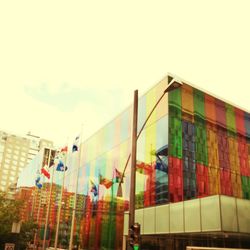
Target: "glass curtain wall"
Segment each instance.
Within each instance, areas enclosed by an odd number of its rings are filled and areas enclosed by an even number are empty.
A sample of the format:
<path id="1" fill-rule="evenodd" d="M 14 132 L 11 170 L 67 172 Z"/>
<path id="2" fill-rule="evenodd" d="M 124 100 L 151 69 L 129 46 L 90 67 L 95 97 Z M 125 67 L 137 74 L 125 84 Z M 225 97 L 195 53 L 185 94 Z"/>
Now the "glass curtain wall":
<path id="1" fill-rule="evenodd" d="M 137 141 L 136 186 L 136 208 L 152 206 L 202 197 L 217 194 L 221 194 L 250 199 L 250 118 L 249 113 L 243 111 L 188 85 L 184 84 L 181 88 L 172 91 L 165 95 L 148 121 Z M 36 236 L 37 242 L 42 245 L 47 210 L 50 198 L 50 208 L 46 240 L 47 245 L 54 247 L 58 212 L 62 193 L 61 211 L 58 235 L 58 248 L 69 248 L 71 231 L 73 231 L 73 246 L 82 249 L 122 249 L 122 244 L 124 211 L 128 209 L 128 205 L 130 185 L 130 160 L 122 181 L 121 176 L 131 151 L 131 131 L 132 105 L 113 120 L 80 145 L 77 150 L 68 149 L 65 177 L 63 171 L 57 171 L 56 164 L 49 169 L 50 179 L 41 174 L 41 170 L 44 165 L 44 152 L 39 154 L 25 170 L 20 177 L 18 186 L 20 190 L 25 187 L 31 190 L 27 203 L 22 212 L 39 223 L 39 229 Z M 138 117 L 138 134 L 141 129 L 147 117 L 167 86 L 167 77 L 139 98 Z M 117 196 L 118 187 L 121 181 L 122 197 Z M 75 213 L 74 228 L 71 228 L 73 211 Z M 54 167 L 53 185 L 51 182 Z M 39 171 L 40 177 L 38 184 L 37 177 Z M 49 197 L 52 186 L 52 193 Z"/>
<path id="2" fill-rule="evenodd" d="M 170 202 L 174 202 L 212 195 L 219 194 L 241 198 L 250 199 L 250 139 L 250 126 L 249 113 L 243 111 L 233 106 L 188 85 L 184 84 L 182 87 L 169 93 L 169 194 Z"/>

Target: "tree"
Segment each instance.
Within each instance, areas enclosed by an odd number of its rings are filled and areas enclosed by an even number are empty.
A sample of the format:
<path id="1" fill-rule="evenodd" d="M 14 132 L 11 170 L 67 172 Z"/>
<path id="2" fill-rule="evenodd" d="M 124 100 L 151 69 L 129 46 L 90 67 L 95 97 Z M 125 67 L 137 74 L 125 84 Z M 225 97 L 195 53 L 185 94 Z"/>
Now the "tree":
<path id="1" fill-rule="evenodd" d="M 35 231 L 36 231 L 38 227 L 36 223 L 32 220 L 29 220 L 24 222 L 23 221 L 20 233 L 18 240 L 18 244 L 21 250 L 22 249 L 26 249 L 26 247 L 29 242 L 33 242 Z"/>
<path id="2" fill-rule="evenodd" d="M 12 240 L 12 236 L 11 231 L 13 221 L 14 222 L 18 222 L 19 220 L 19 211 L 22 204 L 22 202 L 7 198 L 7 194 L 3 192 L 0 192 L 0 226 L 1 224 L 0 231 L 0 249 L 3 249 L 2 245 L 7 242 L 11 242 L 9 241 Z"/>
<path id="3" fill-rule="evenodd" d="M 4 249 L 4 244 L 10 242 L 8 243 L 14 242 L 18 245 L 20 250 L 22 249 L 26 249 L 26 246 L 28 242 L 32 240 L 32 237 L 34 237 L 34 231 L 37 227 L 37 225 L 31 220 L 24 222 L 22 222 L 21 230 L 19 234 L 18 235 L 11 233 L 12 226 L 13 222 L 19 222 L 20 220 L 20 210 L 23 204 L 23 201 L 19 200 L 10 199 L 6 193 L 2 192 L 0 192 L 0 245 L 0 249 Z"/>

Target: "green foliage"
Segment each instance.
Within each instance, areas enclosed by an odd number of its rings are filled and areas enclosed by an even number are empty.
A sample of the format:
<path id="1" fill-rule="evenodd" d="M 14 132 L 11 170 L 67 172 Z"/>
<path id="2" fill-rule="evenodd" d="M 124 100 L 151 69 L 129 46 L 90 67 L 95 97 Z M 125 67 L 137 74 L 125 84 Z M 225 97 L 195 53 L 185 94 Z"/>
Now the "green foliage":
<path id="1" fill-rule="evenodd" d="M 32 242 L 34 238 L 35 230 L 37 230 L 37 225 L 33 220 L 29 220 L 24 222 L 23 222 L 21 227 L 20 236 L 19 234 L 18 242 L 20 249 L 26 249 L 28 242 Z"/>
<path id="2" fill-rule="evenodd" d="M 23 202 L 19 200 L 15 200 L 11 197 L 8 197 L 7 193 L 0 192 L 0 249 L 4 249 L 4 244 L 9 242 L 10 243 L 12 242 L 19 246 L 19 249 L 26 249 L 26 246 L 28 242 L 32 240 L 32 236 L 34 239 L 34 231 L 37 227 L 37 225 L 32 221 L 27 221 L 22 223 L 20 232 L 19 234 L 15 234 L 11 233 L 12 226 L 13 222 L 19 222 L 20 220 L 20 213 L 19 213 L 22 206 Z"/>
<path id="3" fill-rule="evenodd" d="M 8 241 L 11 237 L 11 233 L 12 223 L 14 222 L 18 222 L 19 220 L 19 210 L 22 204 L 20 201 L 13 200 L 8 198 L 6 193 L 0 192 L 0 240 L 0 244 L 4 244 L 3 243 Z"/>

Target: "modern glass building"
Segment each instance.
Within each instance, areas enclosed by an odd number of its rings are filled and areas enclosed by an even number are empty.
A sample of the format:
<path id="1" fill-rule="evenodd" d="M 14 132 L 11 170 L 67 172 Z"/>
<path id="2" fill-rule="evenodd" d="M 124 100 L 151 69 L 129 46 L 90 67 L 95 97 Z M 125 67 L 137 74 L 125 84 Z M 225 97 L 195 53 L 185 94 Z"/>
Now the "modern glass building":
<path id="1" fill-rule="evenodd" d="M 142 249 L 185 249 L 186 245 L 210 246 L 250 247 L 250 114 L 247 112 L 197 88 L 183 80 L 179 80 L 183 86 L 166 93 L 148 120 L 137 141 L 136 193 L 135 197 L 136 205 L 135 220 L 141 224 Z M 43 243 L 44 231 L 46 231 L 46 243 L 53 247 L 58 237 L 58 247 L 67 248 L 72 244 L 80 249 L 125 249 L 128 229 L 128 212 L 130 181 L 130 164 L 132 105 L 122 112 L 87 140 L 81 143 L 74 152 L 68 152 L 65 161 L 68 168 L 65 172 L 56 170 L 56 165 L 49 168 L 50 180 L 41 175 L 41 190 L 35 183 L 38 173 L 46 162 L 49 166 L 45 151 L 41 152 L 23 172 L 19 179 L 20 193 L 32 190 L 26 197 L 25 218 L 31 217 L 39 223 L 39 230 L 36 235 L 36 242 Z M 146 119 L 172 79 L 168 76 L 139 98 L 138 117 L 138 132 L 140 131 Z M 122 184 L 122 197 L 117 196 L 120 176 L 127 164 Z M 57 226 L 59 211 L 60 217 L 58 231 Z"/>

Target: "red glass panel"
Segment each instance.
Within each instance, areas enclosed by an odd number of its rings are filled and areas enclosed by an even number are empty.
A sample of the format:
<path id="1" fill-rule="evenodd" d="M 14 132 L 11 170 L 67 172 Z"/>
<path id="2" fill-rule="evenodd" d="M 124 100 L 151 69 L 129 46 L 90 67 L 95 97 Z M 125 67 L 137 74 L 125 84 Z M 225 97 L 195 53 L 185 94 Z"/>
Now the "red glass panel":
<path id="1" fill-rule="evenodd" d="M 233 193 L 231 179 L 231 174 L 230 170 L 222 169 L 220 171 L 220 180 L 221 190 L 221 194 L 226 195 L 233 196 Z"/>
<path id="2" fill-rule="evenodd" d="M 205 111 L 206 119 L 210 121 L 211 122 L 215 123 L 216 121 L 216 115 L 215 102 L 215 98 L 209 95 L 205 94 Z"/>
<path id="3" fill-rule="evenodd" d="M 226 114 L 225 103 L 222 101 L 218 99 L 215 99 L 216 114 L 216 118 L 217 122 L 219 125 L 224 127 L 224 128 L 228 127 L 226 125 Z"/>
<path id="4" fill-rule="evenodd" d="M 201 197 L 208 196 L 209 194 L 209 183 L 208 172 L 208 168 L 205 166 L 201 164 L 196 164 L 196 169 L 197 187 L 197 197 Z"/>
<path id="5" fill-rule="evenodd" d="M 183 199 L 183 178 L 182 161 L 181 159 L 173 157 L 169 157 L 169 190 L 170 202 L 175 202 L 182 201 Z"/>

